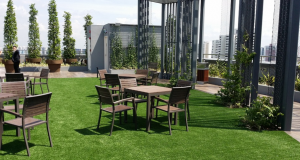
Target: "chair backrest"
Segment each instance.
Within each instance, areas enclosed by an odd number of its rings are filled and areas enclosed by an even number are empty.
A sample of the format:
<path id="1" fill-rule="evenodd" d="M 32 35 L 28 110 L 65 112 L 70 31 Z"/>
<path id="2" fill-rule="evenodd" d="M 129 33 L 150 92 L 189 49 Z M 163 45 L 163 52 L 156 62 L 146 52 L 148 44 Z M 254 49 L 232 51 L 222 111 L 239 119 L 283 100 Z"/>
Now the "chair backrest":
<path id="1" fill-rule="evenodd" d="M 177 87 L 182 87 L 191 86 L 192 84 L 192 82 L 190 81 L 182 80 L 178 80 L 176 86 Z"/>
<path id="2" fill-rule="evenodd" d="M 19 98 L 25 98 L 27 96 L 26 91 L 26 82 L 24 81 L 17 81 L 15 82 L 4 82 L 0 83 L 1 93 L 7 93 L 18 94 L 19 96 Z"/>
<path id="3" fill-rule="evenodd" d="M 173 87 L 170 95 L 169 102 L 171 104 L 178 104 L 185 103 L 189 94 L 191 87 Z"/>
<path id="4" fill-rule="evenodd" d="M 107 85 L 116 86 L 120 86 L 120 83 L 118 74 L 105 74 L 106 83 Z"/>
<path id="5" fill-rule="evenodd" d="M 48 78 L 48 77 L 50 70 L 51 69 L 46 69 L 44 68 L 41 70 L 40 77 Z"/>
<path id="6" fill-rule="evenodd" d="M 136 78 L 130 78 L 126 79 L 120 79 L 121 92 L 122 91 L 124 91 L 124 88 L 136 87 L 137 85 L 137 83 Z"/>
<path id="7" fill-rule="evenodd" d="M 154 62 L 149 62 L 148 65 L 148 69 L 151 70 L 157 71 L 158 67 L 158 63 Z"/>
<path id="8" fill-rule="evenodd" d="M 25 97 L 23 107 L 23 118 L 31 117 L 45 113 L 48 113 L 49 109 L 49 105 L 52 93 L 53 92 L 49 92 L 49 93 Z M 47 116 L 47 121 L 48 119 L 48 114 Z"/>
<path id="9" fill-rule="evenodd" d="M 113 100 L 112 95 L 109 89 L 110 88 L 101 87 L 96 85 L 96 87 L 95 85 L 98 94 L 99 100 L 100 102 L 113 105 Z"/>
<path id="10" fill-rule="evenodd" d="M 136 72 L 136 74 L 142 74 L 148 76 L 148 70 L 146 69 L 137 69 Z"/>
<path id="11" fill-rule="evenodd" d="M 101 80 L 104 79 L 105 79 L 105 75 L 107 72 L 107 70 L 105 69 L 101 69 L 103 70 L 98 70 L 98 74 L 99 74 Z"/>
<path id="12" fill-rule="evenodd" d="M 157 84 L 158 76 L 159 78 L 159 73 L 153 73 L 151 81 L 151 83 L 153 83 Z"/>
<path id="13" fill-rule="evenodd" d="M 23 73 L 7 73 L 5 74 L 6 78 L 6 82 L 11 82 L 20 81 L 24 81 L 24 77 Z"/>

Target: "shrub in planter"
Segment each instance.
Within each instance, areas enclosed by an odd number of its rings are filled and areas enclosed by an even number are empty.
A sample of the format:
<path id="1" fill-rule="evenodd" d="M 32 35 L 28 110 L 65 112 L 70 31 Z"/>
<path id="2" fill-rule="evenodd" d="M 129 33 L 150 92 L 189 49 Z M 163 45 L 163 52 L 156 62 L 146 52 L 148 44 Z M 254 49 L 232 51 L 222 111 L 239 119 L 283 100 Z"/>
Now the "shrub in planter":
<path id="1" fill-rule="evenodd" d="M 283 115 L 284 114 L 279 111 L 279 106 L 274 106 L 274 105 L 270 103 L 271 98 L 269 97 L 258 97 L 257 99 L 252 102 L 252 107 L 248 107 L 246 110 L 246 114 L 242 119 L 242 121 L 248 128 L 256 130 L 272 129 L 279 129 L 277 128 L 281 126 L 278 122 L 278 117 Z"/>
<path id="2" fill-rule="evenodd" d="M 70 18 L 71 18 L 71 14 L 68 12 L 64 12 L 66 13 L 62 16 L 65 18 L 64 32 L 64 36 L 63 40 L 64 50 L 63 55 L 66 60 L 66 63 L 70 64 L 72 63 L 76 63 L 77 61 L 77 59 L 75 57 L 76 52 L 75 51 L 75 39 L 71 37 L 72 33 L 72 28 Z"/>
<path id="3" fill-rule="evenodd" d="M 51 0 L 48 5 L 49 19 L 48 25 L 49 23 L 48 30 L 48 52 L 49 60 L 46 61 L 47 65 L 48 64 L 50 71 L 51 72 L 59 72 L 60 70 L 61 63 L 63 62 L 61 58 L 61 51 L 59 33 L 59 23 L 57 15 L 56 4 L 55 0 Z"/>
<path id="4" fill-rule="evenodd" d="M 298 76 L 295 81 L 295 90 L 300 91 L 300 80 Z"/>
<path id="5" fill-rule="evenodd" d="M 39 28 L 36 17 L 38 13 L 38 12 L 35 7 L 35 4 L 31 4 L 29 14 L 30 14 L 29 21 L 30 22 L 29 27 L 29 31 L 28 35 L 29 39 L 28 44 L 28 62 L 35 63 L 39 63 L 41 62 L 40 53 L 42 42 L 40 41 Z"/>

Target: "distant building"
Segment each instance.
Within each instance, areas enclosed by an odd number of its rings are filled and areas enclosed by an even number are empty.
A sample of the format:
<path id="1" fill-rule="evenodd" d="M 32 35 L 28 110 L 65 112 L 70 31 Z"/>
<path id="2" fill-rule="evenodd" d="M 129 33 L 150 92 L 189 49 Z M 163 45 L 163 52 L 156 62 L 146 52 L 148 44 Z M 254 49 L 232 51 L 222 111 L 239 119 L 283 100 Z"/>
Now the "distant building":
<path id="1" fill-rule="evenodd" d="M 46 47 L 42 47 L 41 54 L 42 55 L 47 55 L 48 54 L 47 50 L 49 49 Z"/>
<path id="2" fill-rule="evenodd" d="M 229 28 L 230 24 L 229 26 L 230 18 L 230 6 L 231 0 L 222 0 L 221 16 L 221 26 L 220 35 L 229 35 Z"/>
<path id="3" fill-rule="evenodd" d="M 210 42 L 203 42 L 202 52 L 204 56 L 202 57 L 207 58 L 211 58 L 209 54 L 210 54 Z"/>
<path id="4" fill-rule="evenodd" d="M 265 51 L 263 47 L 261 47 L 261 54 L 259 55 L 264 56 L 265 55 Z"/>
<path id="5" fill-rule="evenodd" d="M 220 41 L 218 40 L 213 40 L 212 43 L 212 49 L 211 54 L 212 54 L 211 58 L 218 58 L 219 53 L 220 51 L 219 52 L 219 47 Z"/>
<path id="6" fill-rule="evenodd" d="M 271 62 L 269 61 L 275 61 L 276 59 L 276 55 L 277 49 L 276 51 L 276 46 L 275 46 L 271 44 L 269 46 L 265 46 L 265 56 L 269 56 L 267 57 L 265 57 L 265 61 Z"/>

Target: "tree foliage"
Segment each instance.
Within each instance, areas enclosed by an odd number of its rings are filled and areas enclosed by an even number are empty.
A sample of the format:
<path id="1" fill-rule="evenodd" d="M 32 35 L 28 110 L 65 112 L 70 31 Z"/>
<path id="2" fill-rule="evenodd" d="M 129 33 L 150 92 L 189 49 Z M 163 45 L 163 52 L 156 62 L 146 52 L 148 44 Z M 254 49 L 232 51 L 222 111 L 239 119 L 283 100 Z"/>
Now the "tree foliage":
<path id="1" fill-rule="evenodd" d="M 62 16 L 65 18 L 64 31 L 64 36 L 63 40 L 64 50 L 63 54 L 64 58 L 68 59 L 75 58 L 75 39 L 71 37 L 72 33 L 72 28 L 70 18 L 71 20 L 71 14 L 68 12 L 64 12 L 66 13 Z"/>
<path id="2" fill-rule="evenodd" d="M 48 5 L 49 18 L 48 25 L 48 55 L 50 60 L 56 60 L 61 59 L 61 50 L 59 34 L 60 34 L 59 29 L 59 23 L 57 15 L 56 3 L 55 0 L 50 0 L 50 1 Z"/>
<path id="3" fill-rule="evenodd" d="M 118 33 L 119 32 L 114 32 L 114 34 L 111 40 L 111 51 L 112 51 L 110 56 L 111 66 L 114 69 L 118 69 L 124 67 L 126 66 L 123 66 L 124 62 L 123 59 L 124 61 L 124 52 L 122 46 L 122 41 Z"/>
<path id="4" fill-rule="evenodd" d="M 83 26 L 85 31 L 86 46 L 86 57 L 87 55 L 87 49 L 88 51 L 87 42 L 87 26 L 89 26 L 93 24 L 92 22 L 92 18 L 94 18 L 90 15 L 88 14 L 84 17 L 85 23 Z"/>
<path id="5" fill-rule="evenodd" d="M 4 47 L 3 52 L 5 56 L 5 60 L 6 59 L 10 60 L 12 58 L 13 50 L 13 46 L 16 45 L 17 40 L 18 42 L 17 31 L 17 26 L 16 17 L 13 5 L 13 1 L 11 0 L 9 0 L 7 6 L 6 16 L 4 18 Z"/>
<path id="6" fill-rule="evenodd" d="M 37 22 L 37 17 L 38 12 L 35 7 L 35 4 L 31 4 L 29 14 L 30 14 L 29 21 L 29 31 L 28 35 L 29 39 L 28 44 L 28 54 L 29 58 L 36 58 L 40 57 L 40 54 L 42 43 L 40 40 L 39 27 L 38 23 Z"/>

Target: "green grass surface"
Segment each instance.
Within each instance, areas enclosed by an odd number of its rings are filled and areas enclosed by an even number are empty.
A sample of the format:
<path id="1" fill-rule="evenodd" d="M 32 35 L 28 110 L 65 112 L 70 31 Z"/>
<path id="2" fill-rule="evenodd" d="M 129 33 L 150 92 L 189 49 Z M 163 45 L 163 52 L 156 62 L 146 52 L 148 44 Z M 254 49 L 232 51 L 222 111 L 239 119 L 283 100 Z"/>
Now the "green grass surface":
<path id="1" fill-rule="evenodd" d="M 31 139 L 29 143 L 31 155 L 30 159 L 300 159 L 300 144 L 295 140 L 282 131 L 266 131 L 260 132 L 250 131 L 244 128 L 238 126 L 238 117 L 244 114 L 244 109 L 231 109 L 215 103 L 216 98 L 212 95 L 194 90 L 191 91 L 190 104 L 191 119 L 189 122 L 189 132 L 185 131 L 184 117 L 183 113 L 179 115 L 179 124 L 172 126 L 172 136 L 169 136 L 166 113 L 159 111 L 159 118 L 152 120 L 150 133 L 145 131 L 146 123 L 146 111 L 145 104 L 139 104 L 138 111 L 138 130 L 135 130 L 134 123 L 132 123 L 132 112 L 130 111 L 128 115 L 128 123 L 119 125 L 118 115 L 116 119 L 113 134 L 109 136 L 112 115 L 104 112 L 101 123 L 101 127 L 99 131 L 96 130 L 97 119 L 99 112 L 99 104 L 95 87 L 100 82 L 95 78 L 66 78 L 62 79 L 49 79 L 49 85 L 50 89 L 53 93 L 50 106 L 50 129 L 54 146 L 50 147 L 47 135 L 46 125 L 41 125 L 34 128 L 31 132 Z M 16 137 L 14 128 L 8 126 L 4 126 L 3 145 L 3 150 L 0 151 L 0 159 L 28 159 L 25 145 L 23 140 L 23 136 Z M 12 118 L 12 116 L 5 115 L 6 120 Z M 39 87 L 36 87 L 36 93 L 40 92 Z M 36 118 L 43 118 L 46 116 L 42 115 Z"/>

